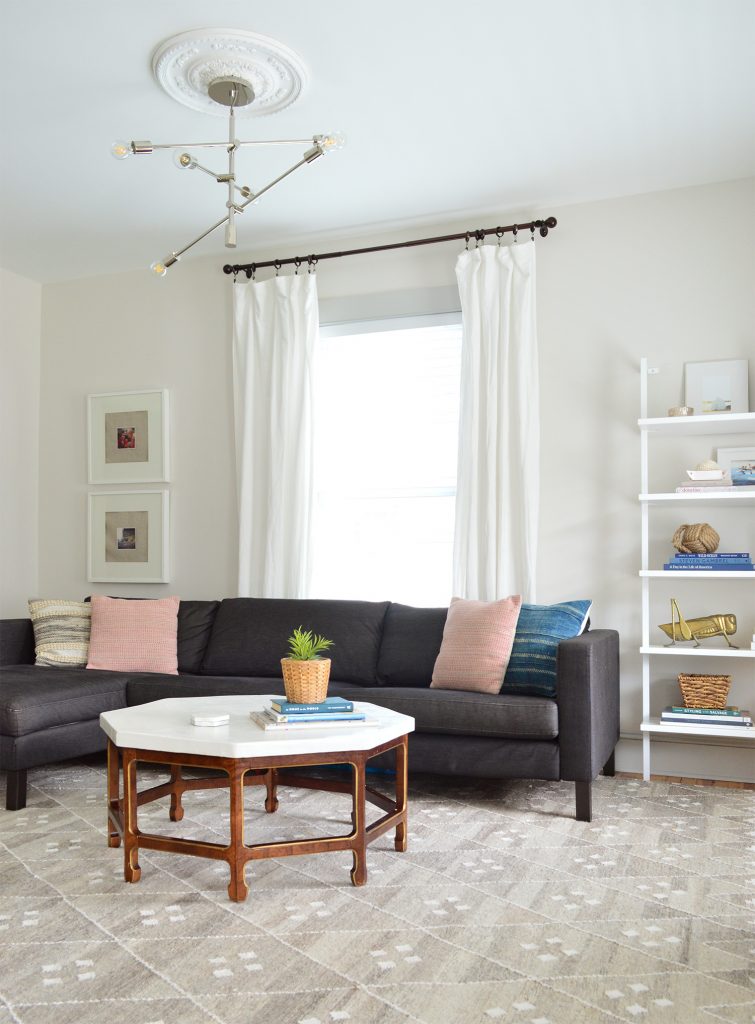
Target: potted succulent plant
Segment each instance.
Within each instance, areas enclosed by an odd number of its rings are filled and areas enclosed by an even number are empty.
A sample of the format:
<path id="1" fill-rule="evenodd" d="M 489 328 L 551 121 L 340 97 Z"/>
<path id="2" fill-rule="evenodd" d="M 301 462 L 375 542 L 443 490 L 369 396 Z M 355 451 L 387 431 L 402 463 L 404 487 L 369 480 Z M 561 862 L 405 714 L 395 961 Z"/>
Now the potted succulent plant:
<path id="1" fill-rule="evenodd" d="M 331 663 L 330 659 L 320 657 L 321 653 L 329 649 L 334 642 L 301 627 L 296 628 L 288 639 L 289 655 L 281 659 L 285 691 L 288 700 L 295 703 L 319 703 L 326 699 Z"/>

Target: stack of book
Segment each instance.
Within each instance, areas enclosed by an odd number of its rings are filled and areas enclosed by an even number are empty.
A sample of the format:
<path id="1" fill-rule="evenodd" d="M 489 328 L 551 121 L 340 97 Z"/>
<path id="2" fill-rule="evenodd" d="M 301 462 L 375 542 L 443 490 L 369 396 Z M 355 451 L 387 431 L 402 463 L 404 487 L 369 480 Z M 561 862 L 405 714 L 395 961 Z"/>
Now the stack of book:
<path id="1" fill-rule="evenodd" d="M 377 724 L 377 720 L 368 718 L 364 713 L 355 710 L 352 702 L 343 697 L 327 697 L 323 702 L 311 704 L 291 703 L 283 697 L 273 697 L 269 707 L 259 712 L 250 712 L 250 718 L 264 731 L 323 728 L 368 726 Z"/>
<path id="2" fill-rule="evenodd" d="M 752 718 L 749 710 L 731 706 L 724 708 L 697 708 L 682 706 L 669 706 L 663 709 L 660 722 L 672 724 L 690 724 L 723 726 L 737 728 L 752 728 Z"/>
<path id="3" fill-rule="evenodd" d="M 675 489 L 677 493 L 731 493 L 734 489 L 734 483 L 731 476 L 727 472 L 721 479 L 715 480 L 690 480 L 682 481 Z"/>
<path id="4" fill-rule="evenodd" d="M 678 553 L 668 562 L 664 563 L 664 570 L 698 571 L 702 570 L 715 571 L 753 571 L 753 563 L 749 552 L 717 552 L 706 554 L 686 554 Z"/>

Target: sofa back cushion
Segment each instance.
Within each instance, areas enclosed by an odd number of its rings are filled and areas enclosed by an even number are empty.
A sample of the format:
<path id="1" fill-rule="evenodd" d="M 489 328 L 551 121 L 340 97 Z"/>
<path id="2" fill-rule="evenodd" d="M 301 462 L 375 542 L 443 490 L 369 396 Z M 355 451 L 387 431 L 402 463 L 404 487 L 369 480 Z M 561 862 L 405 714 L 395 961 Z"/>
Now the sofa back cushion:
<path id="1" fill-rule="evenodd" d="M 418 608 L 392 602 L 386 614 L 378 663 L 378 681 L 381 685 L 395 687 L 429 687 L 436 659 L 440 650 L 448 608 Z"/>
<path id="2" fill-rule="evenodd" d="M 282 677 L 280 659 L 288 654 L 287 640 L 294 628 L 301 626 L 334 641 L 328 653 L 331 660 L 331 680 L 359 685 L 375 685 L 377 675 L 377 661 L 388 602 L 251 598 L 235 598 L 222 601 L 214 622 L 208 648 L 202 666 L 202 674 L 268 677 Z"/>
<path id="3" fill-rule="evenodd" d="M 215 617 L 220 605 L 219 601 L 180 601 L 178 613 L 178 624 L 177 647 L 178 671 L 182 673 L 199 673 L 202 663 L 212 630 Z"/>

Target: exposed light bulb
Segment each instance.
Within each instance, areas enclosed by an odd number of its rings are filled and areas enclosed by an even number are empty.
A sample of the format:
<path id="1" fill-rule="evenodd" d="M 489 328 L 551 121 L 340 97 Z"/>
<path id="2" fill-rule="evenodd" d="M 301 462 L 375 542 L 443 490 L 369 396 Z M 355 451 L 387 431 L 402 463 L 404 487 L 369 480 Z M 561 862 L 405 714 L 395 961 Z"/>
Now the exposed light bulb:
<path id="1" fill-rule="evenodd" d="M 115 159 L 122 160 L 127 158 L 132 155 L 132 150 L 131 143 L 123 140 L 117 140 L 111 144 L 111 154 Z"/>
<path id="2" fill-rule="evenodd" d="M 319 140 L 319 144 L 325 153 L 332 151 L 343 149 L 346 143 L 346 139 L 344 134 L 339 132 L 333 132 L 325 135 Z"/>
<path id="3" fill-rule="evenodd" d="M 156 276 L 160 277 L 164 277 L 167 273 L 167 268 L 164 261 L 155 261 L 150 265 L 150 269 Z"/>
<path id="4" fill-rule="evenodd" d="M 196 168 L 197 164 L 196 160 L 189 153 L 176 151 L 173 156 L 173 161 L 179 169 L 183 169 L 192 170 Z"/>

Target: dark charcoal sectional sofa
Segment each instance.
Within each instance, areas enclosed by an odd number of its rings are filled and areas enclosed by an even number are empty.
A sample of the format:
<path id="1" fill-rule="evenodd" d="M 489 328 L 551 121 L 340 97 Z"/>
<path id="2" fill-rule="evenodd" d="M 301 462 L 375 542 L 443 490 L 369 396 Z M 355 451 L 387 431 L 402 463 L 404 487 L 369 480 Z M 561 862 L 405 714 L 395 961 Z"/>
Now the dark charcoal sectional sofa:
<path id="1" fill-rule="evenodd" d="M 181 601 L 178 619 L 178 676 L 34 666 L 34 633 L 29 619 L 0 620 L 0 768 L 8 773 L 6 808 L 13 811 L 25 806 L 27 768 L 102 751 L 107 743 L 98 723 L 100 712 L 168 697 L 283 693 L 280 664 L 291 629 L 301 624 L 333 639 L 330 693 L 367 701 L 414 716 L 417 728 L 410 740 L 409 771 L 488 778 L 529 778 L 576 782 L 576 818 L 591 821 L 591 783 L 601 770 L 613 774 L 613 756 L 619 733 L 619 639 L 616 630 L 594 629 L 559 644 L 557 698 L 429 689 L 448 609 L 416 608 L 389 602 L 236 598 L 222 601 Z"/>

